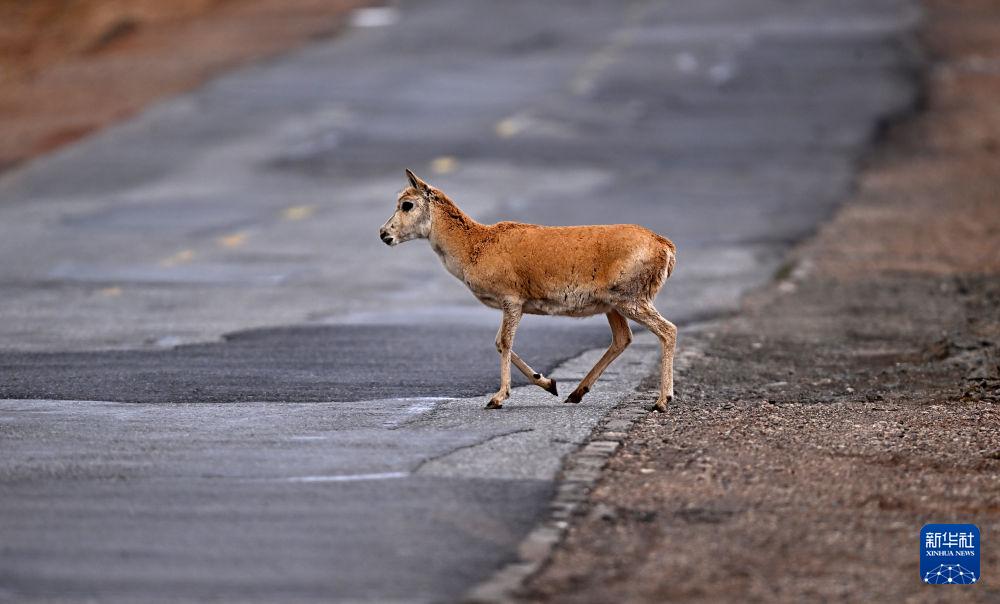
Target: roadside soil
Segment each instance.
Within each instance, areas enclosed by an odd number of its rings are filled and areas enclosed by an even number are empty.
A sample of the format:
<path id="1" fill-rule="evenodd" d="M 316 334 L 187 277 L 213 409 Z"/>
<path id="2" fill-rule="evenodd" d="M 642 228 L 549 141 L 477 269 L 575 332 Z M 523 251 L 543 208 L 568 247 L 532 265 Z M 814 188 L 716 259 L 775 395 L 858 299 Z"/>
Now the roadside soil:
<path id="1" fill-rule="evenodd" d="M 349 10 L 372 3 L 368 0 L 0 0 L 0 133 L 0 171 L 82 137 L 88 133 L 134 114 L 155 100 L 189 90 L 222 71 L 293 48 L 313 39 L 336 33 Z"/>
<path id="2" fill-rule="evenodd" d="M 848 601 L 861 602 L 1000 601 L 1000 256 L 1000 6 L 984 0 L 935 0 L 928 2 L 924 37 L 929 61 L 925 110 L 891 130 L 861 175 L 856 196 L 811 241 L 797 249 L 774 283 L 749 296 L 740 315 L 683 335 L 680 348 L 686 359 L 678 376 L 678 398 L 667 414 L 650 414 L 635 425 L 546 568 L 525 588 L 524 600 L 548 602 L 771 602 Z M 919 579 L 918 533 L 924 522 L 975 522 L 983 534 L 982 583 L 960 588 L 923 585 Z"/>

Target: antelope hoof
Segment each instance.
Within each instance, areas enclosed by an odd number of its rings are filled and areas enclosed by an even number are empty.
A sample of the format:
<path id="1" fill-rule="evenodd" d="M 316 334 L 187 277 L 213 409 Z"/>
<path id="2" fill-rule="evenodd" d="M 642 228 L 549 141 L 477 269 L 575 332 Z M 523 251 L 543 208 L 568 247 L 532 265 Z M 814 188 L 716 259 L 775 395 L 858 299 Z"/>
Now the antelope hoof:
<path id="1" fill-rule="evenodd" d="M 558 396 L 557 383 L 555 379 L 549 378 L 549 386 L 544 388 L 548 392 L 555 396 Z"/>
<path id="2" fill-rule="evenodd" d="M 657 401 L 652 410 L 656 412 L 664 413 L 667 411 L 667 407 L 670 402 L 672 402 L 673 396 L 667 396 L 663 401 Z"/>
<path id="3" fill-rule="evenodd" d="M 502 401 L 490 400 L 487 404 L 485 408 L 488 409 L 499 409 L 503 407 Z"/>
<path id="4" fill-rule="evenodd" d="M 581 402 L 583 396 L 589 392 L 589 388 L 585 387 L 583 388 L 579 388 L 573 391 L 564 402 L 568 403 L 577 404 Z"/>

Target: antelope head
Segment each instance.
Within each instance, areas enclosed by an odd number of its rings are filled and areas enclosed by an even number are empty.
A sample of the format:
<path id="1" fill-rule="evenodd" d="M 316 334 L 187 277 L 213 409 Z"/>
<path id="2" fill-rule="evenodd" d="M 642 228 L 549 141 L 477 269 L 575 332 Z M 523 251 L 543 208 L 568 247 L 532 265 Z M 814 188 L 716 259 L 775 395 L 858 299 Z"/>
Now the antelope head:
<path id="1" fill-rule="evenodd" d="M 380 237 L 383 242 L 391 246 L 414 239 L 429 237 L 431 230 L 431 204 L 435 198 L 436 190 L 407 168 L 406 175 L 410 185 L 398 193 L 395 211 L 380 229 Z"/>

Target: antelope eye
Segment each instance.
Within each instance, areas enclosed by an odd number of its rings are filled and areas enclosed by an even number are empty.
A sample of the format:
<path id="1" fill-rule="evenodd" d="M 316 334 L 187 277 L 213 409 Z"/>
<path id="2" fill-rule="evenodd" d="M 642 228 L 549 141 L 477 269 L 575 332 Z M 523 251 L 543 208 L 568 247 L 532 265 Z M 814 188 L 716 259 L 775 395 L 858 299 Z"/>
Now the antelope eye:
<path id="1" fill-rule="evenodd" d="M 401 204 L 400 209 L 405 212 L 410 211 L 413 207 L 413 203 L 409 201 L 405 201 Z"/>

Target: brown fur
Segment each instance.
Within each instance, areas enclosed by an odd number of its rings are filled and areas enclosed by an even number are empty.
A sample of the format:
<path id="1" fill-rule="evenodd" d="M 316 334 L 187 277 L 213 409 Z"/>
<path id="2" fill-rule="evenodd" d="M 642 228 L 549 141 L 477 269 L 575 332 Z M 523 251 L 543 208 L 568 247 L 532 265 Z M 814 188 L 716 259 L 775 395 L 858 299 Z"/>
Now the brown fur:
<path id="1" fill-rule="evenodd" d="M 487 407 L 498 408 L 510 394 L 509 366 L 511 362 L 536 384 L 554 393 L 554 381 L 537 374 L 511 351 L 514 333 L 522 313 L 576 316 L 607 314 L 614 335 L 611 347 L 569 398 L 568 402 L 579 402 L 609 363 L 623 351 L 632 339 L 625 316 L 645 325 L 662 341 L 661 392 L 655 408 L 663 411 L 672 396 L 672 358 L 677 329 L 657 313 L 651 302 L 674 269 L 677 247 L 668 239 L 638 225 L 608 225 L 553 227 L 511 222 L 483 225 L 463 213 L 444 193 L 406 171 L 412 185 L 398 195 L 396 211 L 381 230 L 382 239 L 391 245 L 416 238 L 427 238 L 447 269 L 464 283 L 481 302 L 505 313 L 496 344 L 501 356 L 501 388 Z M 403 210 L 403 203 L 412 204 L 412 209 Z"/>

